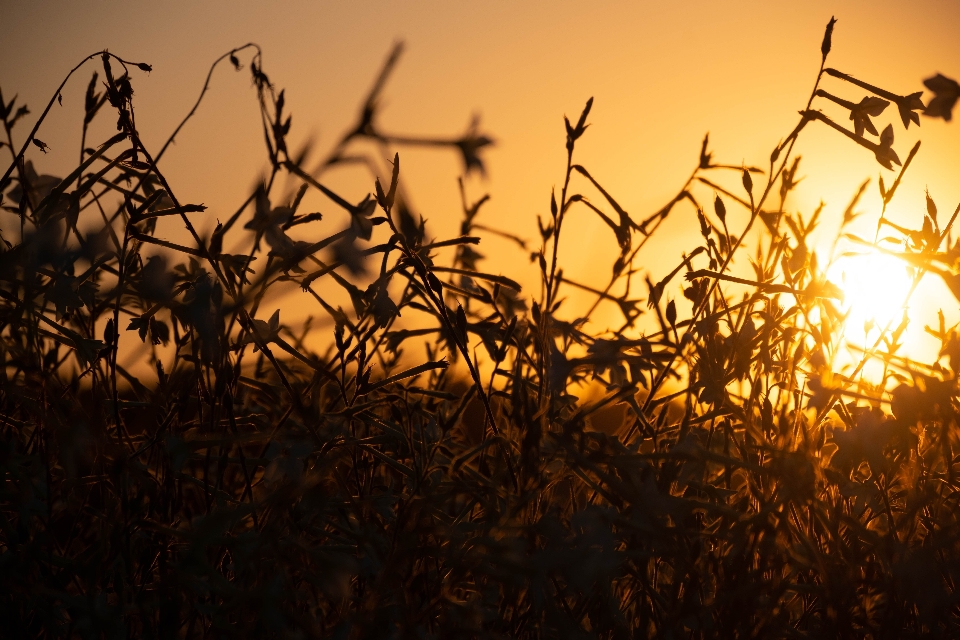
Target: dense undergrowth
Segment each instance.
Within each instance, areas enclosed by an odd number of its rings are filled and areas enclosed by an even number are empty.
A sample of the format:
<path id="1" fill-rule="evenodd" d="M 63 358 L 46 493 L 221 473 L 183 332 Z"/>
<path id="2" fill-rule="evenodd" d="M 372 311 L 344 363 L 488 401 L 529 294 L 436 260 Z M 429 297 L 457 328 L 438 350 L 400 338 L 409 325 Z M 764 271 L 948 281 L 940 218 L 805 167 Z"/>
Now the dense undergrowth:
<path id="1" fill-rule="evenodd" d="M 644 219 L 627 213 L 575 157 L 592 103 L 566 129 L 567 169 L 541 228 L 541 291 L 524 292 L 509 277 L 485 271 L 479 236 L 504 232 L 480 224 L 484 200 L 465 197 L 460 237 L 432 239 L 404 201 L 397 145 L 444 145 L 460 150 L 466 171 L 482 170 L 481 151 L 492 141 L 475 126 L 451 140 L 388 135 L 376 124 L 378 98 L 400 51 L 391 54 L 353 128 L 318 166 L 307 169 L 304 154 L 289 151 L 290 119 L 252 44 L 220 58 L 253 71 L 269 163 L 267 179 L 207 238 L 194 229 L 204 208 L 183 202 L 156 164 L 167 148 L 147 149 L 136 132 L 132 82 L 148 66 L 97 53 L 85 105 L 82 162 L 64 179 L 38 174 L 23 150 L 49 147 L 36 137 L 43 116 L 21 147 L 13 144 L 27 108 L 0 100 L 12 164 L 1 180 L 6 214 L 0 258 L 0 473 L 0 622 L 7 637 L 665 637 L 912 637 L 960 634 L 957 424 L 960 339 L 948 326 L 932 329 L 943 342 L 943 363 L 915 363 L 899 347 L 904 326 L 887 326 L 851 367 L 833 366 L 843 338 L 843 307 L 808 241 L 819 216 L 787 212 L 785 204 L 800 177 L 793 144 L 807 126 L 834 127 L 897 173 L 879 188 L 886 208 L 920 144 L 902 162 L 894 149 L 894 126 L 879 132 L 873 122 L 893 102 L 903 126 L 918 125 L 920 113 L 949 120 L 960 86 L 942 75 L 926 81 L 936 96 L 925 107 L 918 93 L 902 97 L 826 67 L 834 21 L 830 21 L 811 99 L 765 170 L 715 163 L 706 140 L 690 178 L 663 209 Z M 557 259 L 564 221 L 575 209 L 608 226 L 617 256 L 604 282 L 572 282 Z M 915 281 L 928 272 L 952 280 L 960 247 L 944 245 L 950 226 L 928 197 L 926 214 L 881 247 L 913 265 Z M 670 277 L 643 287 L 645 246 L 670 214 L 699 220 L 699 233 Z M 321 351 L 307 347 L 309 327 L 287 327 L 265 292 L 290 283 L 336 327 Z M 324 172 L 346 162 L 378 175 L 373 194 L 339 195 L 322 184 Z M 617 305 L 624 319 L 620 330 L 590 336 L 584 325 L 598 305 Z M 350 215 L 342 228 L 299 205 L 309 189 Z M 117 135 L 96 145 L 85 137 L 93 118 L 117 118 Z M 593 309 L 567 310 L 562 296 L 567 286 L 593 292 Z M 117 356 L 143 342 L 148 366 L 130 372 Z M 165 216 L 181 222 L 187 242 L 162 237 L 155 223 Z M 884 380 L 871 386 L 858 373 L 872 359 L 884 363 Z M 727 207 L 749 211 L 747 228 L 728 229 Z M 729 275 L 733 260 L 753 266 L 754 278 Z M 605 391 L 592 401 L 574 395 L 588 383 Z M 743 248 L 747 234 L 760 239 L 756 253 Z M 863 91 L 868 97 L 854 103 L 836 95 Z M 639 314 L 660 326 L 640 331 Z M 300 187 L 284 193 L 281 178 Z"/>

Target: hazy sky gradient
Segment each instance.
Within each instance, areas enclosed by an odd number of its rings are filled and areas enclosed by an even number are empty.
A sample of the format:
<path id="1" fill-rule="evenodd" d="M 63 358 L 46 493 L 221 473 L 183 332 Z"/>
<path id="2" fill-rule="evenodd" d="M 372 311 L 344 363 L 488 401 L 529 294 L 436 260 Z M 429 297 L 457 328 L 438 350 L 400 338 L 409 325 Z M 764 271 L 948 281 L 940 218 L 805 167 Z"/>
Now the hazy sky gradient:
<path id="1" fill-rule="evenodd" d="M 7 98 L 17 91 L 37 115 L 65 73 L 84 55 L 105 48 L 125 58 L 154 65 L 152 74 L 134 76 L 138 126 L 148 145 L 159 146 L 194 101 L 212 60 L 231 48 L 253 40 L 263 46 L 265 70 L 277 87 L 286 88 L 293 124 L 291 141 L 316 135 L 323 150 L 353 121 L 358 105 L 394 40 L 405 39 L 408 47 L 385 93 L 382 128 L 399 134 L 460 134 L 475 111 L 498 145 L 487 154 L 488 180 L 471 179 L 467 186 L 474 197 L 489 191 L 493 197 L 481 220 L 532 238 L 536 235 L 536 214 L 548 212 L 550 189 L 561 181 L 564 160 L 562 115 L 576 116 L 589 96 L 597 100 L 577 158 L 639 220 L 656 210 L 676 192 L 696 163 L 700 140 L 708 130 L 716 160 L 766 166 L 771 148 L 791 130 L 815 80 L 823 28 L 832 14 L 838 17 L 830 65 L 903 94 L 923 89 L 921 80 L 937 72 L 960 77 L 960 3 L 954 2 L 602 2 L 112 2 L 1 1 L 0 84 Z M 241 203 L 266 164 L 250 75 L 225 66 L 215 75 L 211 94 L 162 163 L 182 200 L 209 204 L 207 229 Z M 919 225 L 925 185 L 948 215 L 960 199 L 960 125 L 923 119 L 920 131 L 897 128 L 896 148 L 903 158 L 919 134 L 925 142 L 893 211 L 905 224 Z M 809 212 L 823 197 L 828 215 L 837 216 L 862 179 L 884 172 L 870 155 L 822 126 L 812 125 L 796 149 L 805 157 L 803 192 L 790 207 Z M 459 219 L 459 160 L 453 152 L 402 151 L 403 175 L 417 208 L 437 236 L 455 234 Z M 29 152 L 45 172 L 63 174 L 77 160 L 83 91 L 95 65 L 77 75 L 38 136 L 54 148 L 46 158 Z M 612 235 L 597 219 L 578 212 L 562 247 L 569 274 L 588 280 L 594 268 L 605 278 L 612 260 Z M 645 256 L 656 275 L 697 242 L 694 212 L 684 208 L 669 222 L 664 239 Z M 482 249 L 505 273 L 526 278 L 534 272 L 526 260 L 506 244 L 485 240 Z M 328 180 L 358 200 L 373 182 L 357 172 L 331 175 Z M 866 228 L 876 223 L 877 189 L 873 184 L 864 207 Z M 864 92 L 829 80 L 830 90 L 858 102 Z M 881 127 L 896 117 L 892 107 L 879 119 Z M 731 213 L 734 229 L 746 219 L 742 211 Z M 103 136 L 113 125 L 104 117 Z"/>

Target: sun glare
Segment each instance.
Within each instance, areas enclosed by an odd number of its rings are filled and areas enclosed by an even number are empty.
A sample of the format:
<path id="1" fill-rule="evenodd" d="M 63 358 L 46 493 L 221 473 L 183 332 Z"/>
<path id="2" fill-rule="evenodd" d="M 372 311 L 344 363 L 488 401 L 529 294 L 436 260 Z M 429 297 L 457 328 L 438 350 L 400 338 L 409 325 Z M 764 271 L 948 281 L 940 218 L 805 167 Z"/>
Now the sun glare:
<path id="1" fill-rule="evenodd" d="M 867 334 L 875 334 L 889 324 L 893 330 L 902 318 L 904 307 L 912 282 L 907 266 L 897 258 L 875 252 L 839 258 L 834 265 L 831 279 L 841 285 L 844 294 L 843 307 L 848 313 L 846 324 L 848 335 L 852 337 L 861 331 Z"/>

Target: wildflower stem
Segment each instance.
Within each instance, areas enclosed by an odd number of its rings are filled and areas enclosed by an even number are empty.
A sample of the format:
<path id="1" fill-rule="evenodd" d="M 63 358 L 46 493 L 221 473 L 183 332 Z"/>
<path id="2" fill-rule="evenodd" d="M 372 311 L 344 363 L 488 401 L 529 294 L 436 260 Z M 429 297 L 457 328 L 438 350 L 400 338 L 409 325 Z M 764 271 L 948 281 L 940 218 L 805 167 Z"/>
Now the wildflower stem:
<path id="1" fill-rule="evenodd" d="M 829 75 L 843 80 L 893 102 L 897 102 L 902 101 L 903 97 L 870 84 L 859 80 L 849 75 L 832 68 L 828 68 L 823 71 Z"/>

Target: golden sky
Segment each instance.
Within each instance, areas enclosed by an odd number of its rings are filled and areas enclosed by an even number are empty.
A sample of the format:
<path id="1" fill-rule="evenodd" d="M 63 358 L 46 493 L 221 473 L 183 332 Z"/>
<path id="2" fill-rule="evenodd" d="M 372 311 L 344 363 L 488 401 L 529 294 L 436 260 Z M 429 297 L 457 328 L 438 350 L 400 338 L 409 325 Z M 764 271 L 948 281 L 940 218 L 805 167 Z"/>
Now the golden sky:
<path id="1" fill-rule="evenodd" d="M 498 144 L 485 155 L 489 177 L 468 180 L 471 195 L 493 196 L 480 221 L 534 239 L 537 215 L 548 211 L 550 189 L 562 180 L 564 154 L 563 114 L 576 118 L 588 96 L 596 97 L 590 127 L 577 153 L 580 160 L 638 221 L 659 208 L 678 190 L 696 163 L 702 136 L 709 130 L 715 160 L 767 167 L 770 150 L 793 128 L 817 74 L 823 28 L 832 14 L 838 18 L 829 65 L 904 95 L 922 89 L 922 79 L 937 73 L 960 77 L 960 3 L 954 2 L 606 2 L 337 2 L 113 1 L 81 2 L 0 0 L 0 86 L 8 100 L 15 92 L 38 114 L 67 70 L 86 54 L 107 48 L 124 58 L 153 64 L 153 73 L 135 78 L 137 124 L 147 144 L 159 146 L 194 102 L 211 61 L 231 48 L 253 40 L 264 49 L 264 70 L 286 94 L 293 121 L 291 141 L 316 136 L 322 151 L 353 121 L 358 105 L 395 40 L 405 40 L 407 49 L 386 91 L 381 126 L 395 133 L 451 135 L 462 133 L 474 112 Z M 266 164 L 250 75 L 224 67 L 214 77 L 211 94 L 161 163 L 184 201 L 208 204 L 206 229 L 241 203 Z M 808 212 L 823 198 L 828 219 L 835 220 L 863 178 L 874 178 L 863 205 L 865 229 L 877 223 L 877 174 L 892 178 L 868 153 L 815 123 L 801 137 L 803 189 L 790 208 Z M 920 130 L 898 127 L 895 147 L 903 158 L 919 135 L 925 143 L 891 211 L 903 224 L 920 225 L 926 186 L 947 216 L 960 200 L 960 126 L 924 118 Z M 455 235 L 460 217 L 456 178 L 463 171 L 454 152 L 401 150 L 403 175 L 415 206 L 435 236 Z M 54 148 L 47 157 L 29 152 L 43 172 L 63 175 L 78 157 L 82 94 L 94 65 L 77 76 L 37 136 Z M 561 252 L 569 275 L 588 281 L 598 268 L 605 279 L 612 261 L 610 230 L 585 213 L 572 218 Z M 695 213 L 679 209 L 644 259 L 655 275 L 670 269 L 697 241 Z M 502 272 L 529 282 L 535 271 L 523 255 L 493 238 L 480 248 Z M 331 174 L 328 180 L 357 201 L 370 186 L 366 176 Z M 827 89 L 858 102 L 863 92 L 831 79 Z M 942 304 L 956 313 L 957 301 L 947 295 Z M 890 108 L 879 120 L 882 127 L 896 116 Z M 731 212 L 732 227 L 745 216 Z"/>

